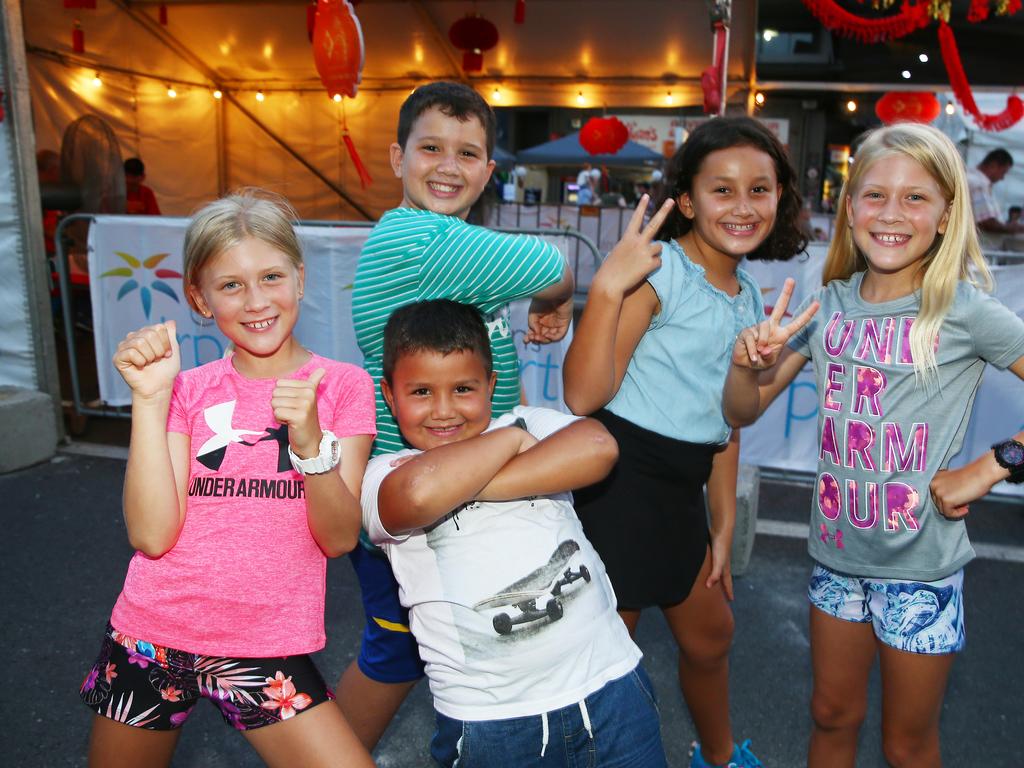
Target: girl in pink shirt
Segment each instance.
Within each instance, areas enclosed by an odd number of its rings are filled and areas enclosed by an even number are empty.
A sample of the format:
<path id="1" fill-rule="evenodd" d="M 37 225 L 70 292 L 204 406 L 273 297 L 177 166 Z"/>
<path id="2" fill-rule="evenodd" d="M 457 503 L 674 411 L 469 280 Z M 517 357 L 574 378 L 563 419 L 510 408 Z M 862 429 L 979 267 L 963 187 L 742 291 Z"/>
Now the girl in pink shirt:
<path id="1" fill-rule="evenodd" d="M 357 367 L 328 360 L 304 349 L 292 335 L 303 293 L 304 268 L 289 206 L 266 195 L 249 192 L 215 201 L 196 214 L 185 236 L 184 285 L 191 308 L 213 321 L 234 346 L 233 356 L 182 372 L 174 321 L 143 328 L 122 340 L 113 362 L 132 390 L 132 428 L 123 499 L 124 518 L 135 553 L 96 662 L 82 686 L 81 697 L 96 712 L 90 744 L 89 765 L 149 766 L 169 764 L 182 725 L 200 697 L 212 700 L 228 723 L 241 731 L 268 765 L 373 766 L 370 758 L 335 705 L 323 681 L 308 655 L 324 646 L 325 557 L 342 555 L 356 545 L 360 526 L 359 489 L 375 430 L 373 387 L 369 376 Z"/>

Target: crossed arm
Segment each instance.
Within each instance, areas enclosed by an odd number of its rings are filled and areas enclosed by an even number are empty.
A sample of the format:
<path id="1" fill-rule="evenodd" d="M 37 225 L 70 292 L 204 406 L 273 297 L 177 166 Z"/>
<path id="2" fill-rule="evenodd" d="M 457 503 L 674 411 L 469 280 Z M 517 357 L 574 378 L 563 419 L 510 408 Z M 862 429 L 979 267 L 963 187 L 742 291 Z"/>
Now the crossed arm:
<path id="1" fill-rule="evenodd" d="M 471 501 L 506 501 L 526 497 L 551 495 L 598 482 L 610 471 L 618 457 L 617 444 L 600 423 L 590 419 L 581 419 L 540 441 L 518 426 L 496 429 L 469 439 L 429 450 L 402 464 L 384 479 L 378 492 L 378 507 L 381 523 L 390 533 L 399 534 L 428 526 L 454 509 Z"/>

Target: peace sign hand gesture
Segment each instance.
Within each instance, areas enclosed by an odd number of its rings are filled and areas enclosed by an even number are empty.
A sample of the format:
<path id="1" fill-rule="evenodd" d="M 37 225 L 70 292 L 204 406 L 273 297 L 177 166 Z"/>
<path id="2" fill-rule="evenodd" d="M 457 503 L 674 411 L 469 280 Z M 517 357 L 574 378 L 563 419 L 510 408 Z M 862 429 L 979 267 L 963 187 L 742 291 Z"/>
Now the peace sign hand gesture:
<path id="1" fill-rule="evenodd" d="M 787 278 L 778 300 L 767 320 L 743 330 L 737 338 L 734 347 L 732 361 L 733 365 L 754 370 L 764 370 L 774 366 L 782 349 L 791 337 L 804 327 L 818 311 L 820 305 L 817 300 L 811 302 L 809 306 L 786 326 L 780 324 L 785 315 L 796 282 L 791 278 Z"/>
<path id="2" fill-rule="evenodd" d="M 617 295 L 623 295 L 646 279 L 648 275 L 661 265 L 661 244 L 653 241 L 657 232 L 675 204 L 674 200 L 668 199 L 651 218 L 647 225 L 643 227 L 643 219 L 648 203 L 649 196 L 643 194 L 620 240 L 608 255 L 595 276 L 594 283 L 604 290 Z"/>

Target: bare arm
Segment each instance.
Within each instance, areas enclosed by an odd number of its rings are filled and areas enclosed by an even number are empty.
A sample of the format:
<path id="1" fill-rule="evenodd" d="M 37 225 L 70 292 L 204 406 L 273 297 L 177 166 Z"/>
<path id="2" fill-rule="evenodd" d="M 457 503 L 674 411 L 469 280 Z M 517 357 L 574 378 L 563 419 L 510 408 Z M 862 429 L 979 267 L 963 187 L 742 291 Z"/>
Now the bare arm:
<path id="1" fill-rule="evenodd" d="M 667 201 L 645 228 L 640 229 L 648 198 L 643 195 L 622 238 L 602 265 L 592 283 L 585 308 L 564 363 L 565 401 L 574 413 L 589 415 L 612 400 L 620 385 L 629 361 L 658 307 L 658 297 L 645 278 L 661 264 L 661 245 L 652 240 L 674 203 Z"/>
<path id="2" fill-rule="evenodd" d="M 478 494 L 523 447 L 534 444 L 533 438 L 525 431 L 516 427 L 507 427 L 493 430 L 469 439 L 425 451 L 399 466 L 384 479 L 378 492 L 378 510 L 381 523 L 388 532 L 399 534 L 425 527 L 459 506 L 477 498 Z"/>
<path id="3" fill-rule="evenodd" d="M 338 471 L 304 476 L 307 517 L 310 532 L 317 544 L 327 557 L 336 557 L 347 553 L 357 546 L 361 524 L 361 510 L 358 502 L 363 474 L 370 453 L 373 437 L 368 434 L 341 438 L 341 464 Z M 306 454 L 295 451 L 302 458 L 308 458 L 317 453 L 316 448 Z"/>
<path id="4" fill-rule="evenodd" d="M 989 450 L 970 463 L 958 469 L 938 471 L 931 482 L 930 491 L 941 515 L 949 519 L 958 519 L 966 516 L 969 511 L 969 504 L 987 494 L 994 485 L 1008 477 L 1009 472 L 996 462 L 994 451 Z M 1008 368 L 1024 381 L 1024 356 Z M 1012 439 L 1024 443 L 1024 430 L 1014 435 Z"/>
<path id="5" fill-rule="evenodd" d="M 180 355 L 175 334 L 175 324 L 171 322 L 146 327 L 128 335 L 119 345 L 112 362 L 132 390 L 132 412 L 131 435 L 123 494 L 123 512 L 129 540 L 133 547 L 149 557 L 160 557 L 174 545 L 184 523 L 186 490 L 189 467 L 189 439 L 186 435 L 167 432 L 167 421 L 174 381 L 180 369 Z"/>
<path id="6" fill-rule="evenodd" d="M 574 422 L 513 457 L 476 496 L 478 500 L 503 501 L 533 496 L 546 496 L 586 486 L 600 481 L 611 471 L 618 457 L 618 448 L 615 441 L 600 422 L 589 418 Z"/>
<path id="7" fill-rule="evenodd" d="M 707 484 L 707 493 L 710 518 L 710 530 L 712 554 L 712 571 L 705 586 L 709 588 L 720 582 L 727 598 L 733 600 L 733 592 L 730 559 L 736 516 L 736 499 L 740 438 L 739 431 L 735 429 L 725 447 L 714 456 L 711 472 Z"/>

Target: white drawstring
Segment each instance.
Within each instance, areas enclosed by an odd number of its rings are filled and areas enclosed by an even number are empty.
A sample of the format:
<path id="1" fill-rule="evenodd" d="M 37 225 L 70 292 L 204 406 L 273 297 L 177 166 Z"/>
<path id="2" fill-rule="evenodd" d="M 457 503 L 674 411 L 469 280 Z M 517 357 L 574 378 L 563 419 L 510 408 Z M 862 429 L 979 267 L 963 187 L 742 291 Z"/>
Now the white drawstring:
<path id="1" fill-rule="evenodd" d="M 585 730 L 586 730 L 591 740 L 594 739 L 589 713 L 584 700 L 580 700 L 579 705 Z"/>
<path id="2" fill-rule="evenodd" d="M 542 722 L 542 748 L 539 757 L 544 758 L 549 739 L 549 726 L 547 714 L 546 712 L 541 714 Z"/>

